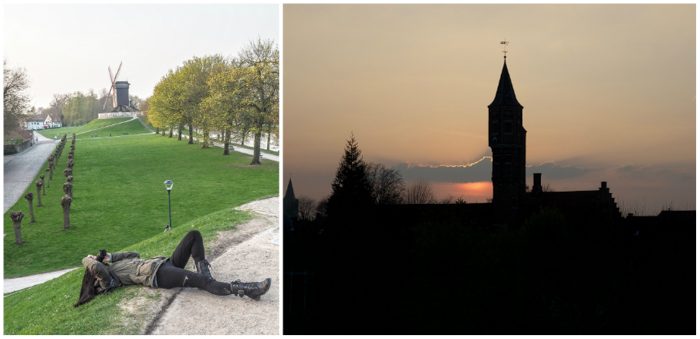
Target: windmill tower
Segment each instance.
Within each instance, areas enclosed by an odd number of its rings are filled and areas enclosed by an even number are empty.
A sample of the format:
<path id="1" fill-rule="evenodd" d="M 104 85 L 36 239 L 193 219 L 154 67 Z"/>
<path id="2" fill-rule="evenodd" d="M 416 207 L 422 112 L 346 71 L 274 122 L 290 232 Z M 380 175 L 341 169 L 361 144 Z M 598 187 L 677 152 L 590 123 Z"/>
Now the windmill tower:
<path id="1" fill-rule="evenodd" d="M 113 108 L 112 112 L 128 112 L 137 111 L 137 109 L 131 106 L 129 96 L 129 83 L 126 81 L 116 81 L 120 71 L 122 63 L 120 61 L 120 65 L 117 70 L 116 74 L 112 75 L 111 67 L 108 66 L 108 69 L 110 77 L 111 86 L 102 109 L 105 109 L 108 101 L 111 97 L 114 109 Z"/>

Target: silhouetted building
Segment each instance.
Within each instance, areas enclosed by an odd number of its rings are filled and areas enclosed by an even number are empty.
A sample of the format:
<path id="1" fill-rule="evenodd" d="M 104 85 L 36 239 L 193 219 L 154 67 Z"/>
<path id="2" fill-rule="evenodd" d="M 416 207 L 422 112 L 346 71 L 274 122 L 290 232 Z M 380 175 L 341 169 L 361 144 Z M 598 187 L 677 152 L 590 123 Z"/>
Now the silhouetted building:
<path id="1" fill-rule="evenodd" d="M 517 100 L 504 56 L 504 63 L 495 98 L 489 106 L 489 116 L 488 139 L 493 155 L 492 172 L 494 219 L 495 223 L 509 223 L 517 217 L 518 211 L 525 202 L 525 196 L 526 186 L 525 182 L 526 144 L 526 131 L 523 126 L 523 107 Z"/>
<path id="2" fill-rule="evenodd" d="M 285 195 L 283 198 L 283 218 L 284 228 L 287 229 L 293 230 L 293 224 L 297 221 L 298 215 L 298 207 L 299 201 L 295 196 L 291 178 L 290 178 Z"/>

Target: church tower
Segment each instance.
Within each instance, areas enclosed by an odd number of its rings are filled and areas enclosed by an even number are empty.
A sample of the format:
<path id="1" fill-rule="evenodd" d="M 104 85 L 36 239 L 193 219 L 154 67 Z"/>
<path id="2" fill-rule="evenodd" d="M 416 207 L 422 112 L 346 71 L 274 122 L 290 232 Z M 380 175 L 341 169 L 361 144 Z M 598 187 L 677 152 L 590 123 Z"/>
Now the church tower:
<path id="1" fill-rule="evenodd" d="M 492 149 L 493 161 L 492 170 L 494 221 L 499 224 L 507 223 L 517 216 L 519 207 L 525 202 L 526 131 L 522 125 L 523 118 L 522 114 L 523 106 L 517 101 L 504 56 L 504 63 L 495 98 L 489 106 L 489 126 L 488 131 L 489 145 Z"/>

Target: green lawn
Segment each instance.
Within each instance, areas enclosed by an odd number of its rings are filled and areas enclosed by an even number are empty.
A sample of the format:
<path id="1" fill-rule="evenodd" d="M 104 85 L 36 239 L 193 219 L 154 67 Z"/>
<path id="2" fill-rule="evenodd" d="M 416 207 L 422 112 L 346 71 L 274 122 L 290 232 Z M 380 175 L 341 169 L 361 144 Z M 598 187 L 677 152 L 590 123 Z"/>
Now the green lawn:
<path id="1" fill-rule="evenodd" d="M 112 126 L 107 127 L 93 131 L 82 134 L 76 137 L 81 139 L 93 137 L 91 136 L 95 135 L 98 137 L 111 137 L 120 136 L 127 132 L 130 135 L 135 134 L 150 133 L 141 123 L 139 120 L 134 120 L 128 122 Z"/>
<path id="2" fill-rule="evenodd" d="M 4 335 L 27 334 L 137 334 L 146 321 L 145 310 L 150 304 L 158 302 L 160 292 L 149 293 L 149 288 L 137 285 L 118 288 L 112 294 L 105 296 L 98 296 L 92 301 L 77 308 L 72 307 L 78 300 L 84 269 L 78 269 L 53 280 L 4 297 Z M 248 212 L 236 211 L 230 207 L 184 223 L 167 233 L 160 232 L 133 246 L 121 247 L 107 247 L 114 251 L 138 251 L 143 259 L 159 255 L 170 256 L 175 247 L 188 231 L 196 229 L 202 233 L 205 244 L 216 237 L 217 232 L 232 229 L 237 225 L 250 219 Z M 147 302 L 130 313 L 123 310 L 118 304 L 145 298 Z M 97 253 L 94 249 L 88 253 Z"/>
<path id="3" fill-rule="evenodd" d="M 15 245 L 12 224 L 8 211 L 4 218 L 4 277 L 9 278 L 79 266 L 83 257 L 104 248 L 110 251 L 122 249 L 161 233 L 168 222 L 168 198 L 163 182 L 168 179 L 174 182 L 172 193 L 172 219 L 174 225 L 181 225 L 202 216 L 263 197 L 278 195 L 279 163 L 262 159 L 262 166 L 249 166 L 251 156 L 234 152 L 229 156 L 221 156 L 221 148 L 202 149 L 197 145 L 188 145 L 186 140 L 179 141 L 153 134 L 144 135 L 93 139 L 87 138 L 76 141 L 72 211 L 70 215 L 71 229 L 63 231 L 63 212 L 59 202 L 63 194 L 61 186 L 66 180 L 61 171 L 66 168 L 68 145 L 60 159 L 46 196 L 41 197 L 45 207 L 36 207 L 38 197 L 34 197 L 34 207 L 37 223 L 29 224 L 28 201 L 22 197 L 10 210 L 22 210 L 25 214 L 22 225 L 23 246 Z M 29 189 L 36 193 L 33 184 Z"/>
<path id="4" fill-rule="evenodd" d="M 52 138 L 58 134 L 59 138 L 64 134 L 68 134 L 69 138 L 73 133 L 81 133 L 86 131 L 104 127 L 113 124 L 129 120 L 130 118 L 125 118 L 103 119 L 96 119 L 92 121 L 87 124 L 81 126 L 67 127 L 43 130 L 36 131 L 45 137 Z"/>

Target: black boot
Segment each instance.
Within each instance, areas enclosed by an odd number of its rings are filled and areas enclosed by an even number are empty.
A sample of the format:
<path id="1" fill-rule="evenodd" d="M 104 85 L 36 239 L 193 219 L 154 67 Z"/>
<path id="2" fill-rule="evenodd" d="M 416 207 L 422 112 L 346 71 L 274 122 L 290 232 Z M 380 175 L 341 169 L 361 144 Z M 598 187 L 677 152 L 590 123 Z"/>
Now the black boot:
<path id="1" fill-rule="evenodd" d="M 197 272 L 197 273 L 202 274 L 208 277 L 209 279 L 214 280 L 212 276 L 209 267 L 212 265 L 205 259 L 204 259 L 200 261 L 195 261 L 195 265 Z"/>
<path id="2" fill-rule="evenodd" d="M 260 300 L 260 297 L 268 291 L 271 285 L 271 280 L 272 279 L 268 278 L 261 282 L 251 283 L 243 283 L 238 280 L 231 283 L 231 287 L 234 294 L 240 297 L 247 296 L 252 299 L 256 300 Z"/>

